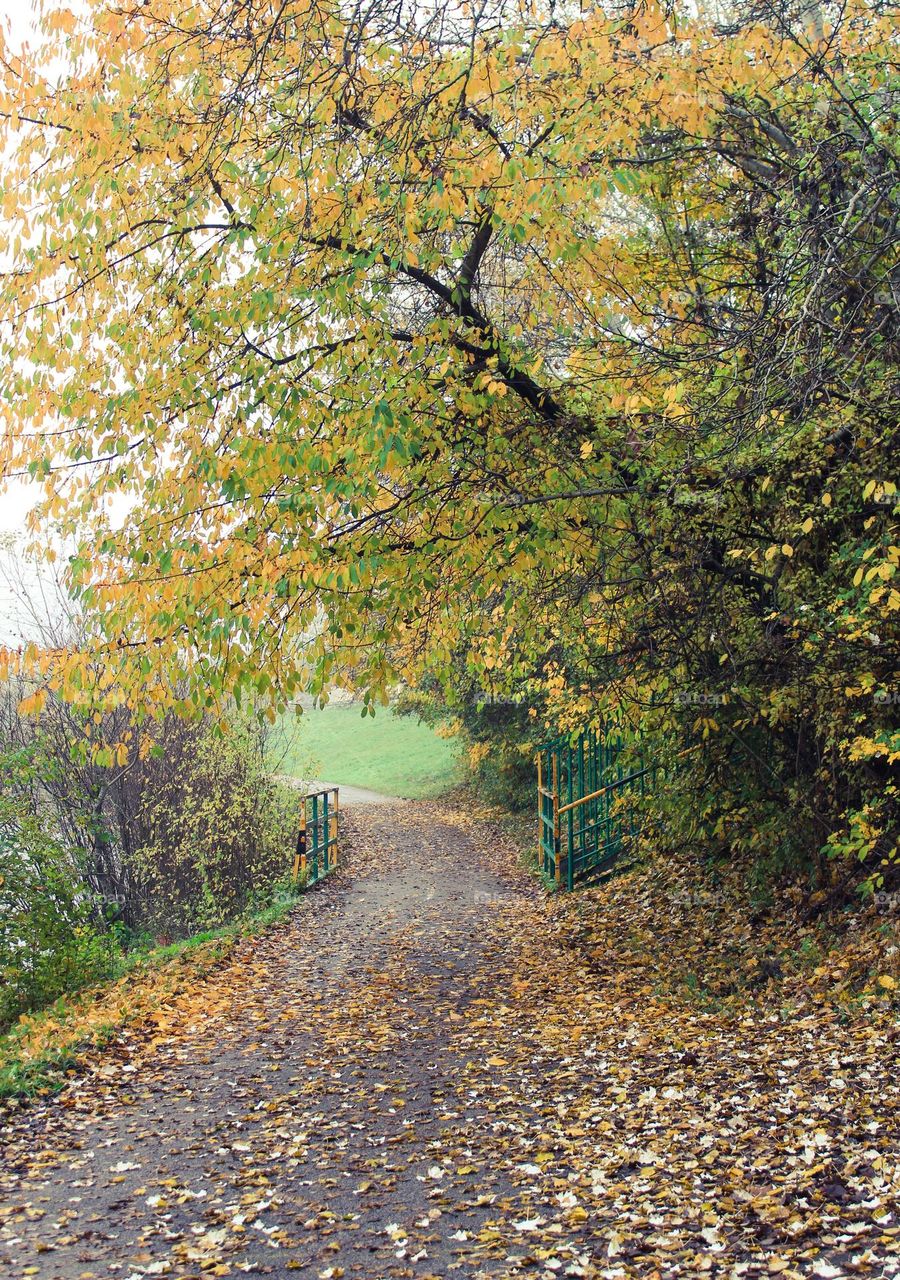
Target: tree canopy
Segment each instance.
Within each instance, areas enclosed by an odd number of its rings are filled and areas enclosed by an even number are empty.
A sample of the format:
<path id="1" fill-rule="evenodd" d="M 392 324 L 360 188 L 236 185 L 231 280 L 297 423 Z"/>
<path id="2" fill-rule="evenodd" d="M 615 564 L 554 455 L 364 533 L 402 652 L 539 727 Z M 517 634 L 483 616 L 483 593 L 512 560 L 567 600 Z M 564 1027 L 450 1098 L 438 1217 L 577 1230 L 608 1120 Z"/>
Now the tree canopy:
<path id="1" fill-rule="evenodd" d="M 244 692 L 283 700 L 348 672 L 375 697 L 397 678 L 466 671 L 481 691 L 530 700 L 542 721 L 562 727 L 614 715 L 657 744 L 661 760 L 693 760 L 691 815 L 719 839 L 765 840 L 798 804 L 806 843 L 833 842 L 880 867 L 890 860 L 897 745 L 890 678 L 897 661 L 892 459 L 898 322 L 897 59 L 890 17 L 866 0 L 835 6 L 760 5 L 724 16 L 691 6 L 572 7 L 550 3 L 410 6 L 308 2 L 91 3 L 83 15 L 48 6 L 36 50 L 5 57 L 2 110 L 7 129 L 5 214 L 13 259 L 2 286 L 4 469 L 44 480 L 47 517 L 78 533 L 71 583 L 102 624 L 104 697 L 203 707 Z M 76 693 L 90 669 L 76 651 L 28 655 L 49 685 Z"/>

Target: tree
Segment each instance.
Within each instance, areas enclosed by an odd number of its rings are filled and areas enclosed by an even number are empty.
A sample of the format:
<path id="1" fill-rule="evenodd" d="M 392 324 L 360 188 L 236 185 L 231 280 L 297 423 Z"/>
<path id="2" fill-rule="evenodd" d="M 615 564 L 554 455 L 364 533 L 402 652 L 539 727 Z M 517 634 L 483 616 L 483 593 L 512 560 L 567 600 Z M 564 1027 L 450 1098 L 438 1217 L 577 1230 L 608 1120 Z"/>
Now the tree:
<path id="1" fill-rule="evenodd" d="M 695 819 L 714 788 L 719 839 L 763 838 L 801 800 L 806 848 L 863 822 L 862 856 L 885 860 L 893 797 L 890 704 L 874 702 L 895 656 L 890 415 L 897 328 L 896 77 L 888 19 L 868 3 L 801 13 L 769 5 L 730 26 L 650 4 L 576 14 L 549 4 L 415 7 L 303 4 L 151 4 L 93 5 L 85 21 L 62 9 L 47 11 L 40 53 L 8 64 L 4 110 L 16 140 L 7 180 L 16 264 L 5 286 L 7 466 L 45 479 L 48 514 L 82 531 L 72 583 L 103 623 L 108 696 L 181 704 L 172 666 L 188 665 L 194 708 L 252 691 L 284 700 L 301 684 L 318 692 L 347 668 L 374 698 L 399 674 L 450 671 L 461 653 L 483 684 L 532 694 L 555 724 L 614 714 L 659 740 L 662 754 L 700 762 L 685 807 Z M 34 655 L 51 685 L 78 686 L 79 654 Z M 723 699 L 702 715 L 685 694 Z M 130 506 L 117 524 L 107 503 L 122 494 Z"/>

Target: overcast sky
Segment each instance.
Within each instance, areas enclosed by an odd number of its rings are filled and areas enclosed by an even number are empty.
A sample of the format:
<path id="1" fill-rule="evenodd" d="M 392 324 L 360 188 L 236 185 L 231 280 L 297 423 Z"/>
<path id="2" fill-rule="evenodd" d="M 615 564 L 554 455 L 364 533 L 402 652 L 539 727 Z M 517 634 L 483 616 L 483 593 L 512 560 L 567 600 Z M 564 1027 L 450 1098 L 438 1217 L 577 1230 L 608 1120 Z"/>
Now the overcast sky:
<path id="1" fill-rule="evenodd" d="M 33 486 L 12 482 L 5 486 L 0 496 L 0 532 L 18 532 L 23 530 L 26 513 L 33 504 L 35 491 Z M 13 49 L 18 49 L 24 40 L 29 39 L 34 21 L 34 6 L 30 0 L 0 0 L 0 14 L 5 42 Z M 0 246 L 0 256 L 5 257 L 5 246 Z"/>
<path id="2" fill-rule="evenodd" d="M 10 569 L 7 553 L 0 548 L 0 644 L 20 641 L 28 636 L 33 629 L 25 616 L 27 611 L 16 598 L 18 591 L 12 591 L 6 579 Z M 4 541 L 2 534 L 24 533 L 26 516 L 36 497 L 36 486 L 12 481 L 4 484 L 0 490 L 0 542 Z M 14 50 L 21 48 L 22 42 L 33 40 L 34 4 L 29 0 L 0 0 L 0 18 L 5 45 Z M 31 593 L 40 596 L 40 585 L 31 573 L 25 570 L 25 580 Z M 5 246 L 0 243 L 0 265 L 5 258 Z"/>

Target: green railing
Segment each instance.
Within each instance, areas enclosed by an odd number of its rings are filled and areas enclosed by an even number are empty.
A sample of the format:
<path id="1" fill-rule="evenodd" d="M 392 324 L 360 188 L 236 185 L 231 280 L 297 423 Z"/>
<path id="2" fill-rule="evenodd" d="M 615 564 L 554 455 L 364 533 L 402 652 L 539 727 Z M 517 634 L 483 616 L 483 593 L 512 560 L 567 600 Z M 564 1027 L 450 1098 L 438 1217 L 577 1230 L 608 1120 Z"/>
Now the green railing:
<path id="1" fill-rule="evenodd" d="M 561 738 L 540 746 L 537 756 L 540 866 L 545 875 L 562 888 L 572 889 L 577 883 L 605 874 L 613 866 L 629 839 L 639 834 L 642 824 L 642 801 L 649 771 L 618 736 L 587 731 L 573 738 Z"/>
<path id="2" fill-rule="evenodd" d="M 339 794 L 338 787 L 309 793 L 302 799 L 300 820 L 293 867 L 293 879 L 309 886 L 322 878 L 337 866 L 339 842 Z"/>

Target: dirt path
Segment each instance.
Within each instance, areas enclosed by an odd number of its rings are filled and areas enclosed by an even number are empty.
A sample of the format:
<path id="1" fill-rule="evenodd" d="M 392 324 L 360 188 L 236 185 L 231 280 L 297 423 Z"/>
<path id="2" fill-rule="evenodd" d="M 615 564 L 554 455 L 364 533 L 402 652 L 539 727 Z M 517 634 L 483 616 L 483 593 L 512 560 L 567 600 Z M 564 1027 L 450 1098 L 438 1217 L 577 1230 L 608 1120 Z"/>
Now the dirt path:
<path id="1" fill-rule="evenodd" d="M 311 894 L 291 927 L 277 931 L 215 978 L 171 1036 L 162 1032 L 116 1079 L 88 1077 L 55 1104 L 32 1108 L 15 1138 L 1 1184 L 8 1213 L 0 1222 L 0 1274 L 57 1277 L 158 1274 L 189 1275 L 228 1267 L 279 1275 L 341 1267 L 350 1275 L 447 1274 L 472 1250 L 465 1240 L 490 1217 L 493 1199 L 510 1189 L 500 1172 L 486 1173 L 474 1147 L 486 1115 L 478 1104 L 467 1107 L 457 1099 L 453 1082 L 465 1063 L 465 1039 L 453 1030 L 482 990 L 489 963 L 484 924 L 513 890 L 479 864 L 463 831 L 439 824 L 408 828 L 412 813 L 400 806 L 370 825 L 367 844 L 385 851 L 377 870 Z M 448 1133 L 460 1159 L 476 1162 L 461 1174 L 442 1154 Z"/>
<path id="2" fill-rule="evenodd" d="M 307 897 L 291 922 L 243 949 L 138 1042 L 111 1046 L 101 1065 L 52 1101 L 29 1108 L 8 1128 L 0 1171 L 0 1276 L 66 1280 L 113 1277 L 238 1275 L 391 1278 L 526 1276 L 650 1277 L 894 1275 L 899 1229 L 889 1206 L 890 1175 L 869 1095 L 883 1063 L 840 1035 L 790 1060 L 783 1079 L 772 1069 L 773 1049 L 786 1058 L 779 1027 L 734 1028 L 705 1015 L 662 1017 L 640 976 L 584 964 L 529 885 L 510 874 L 495 832 L 434 805 L 366 808 L 352 815 L 357 863 Z"/>
<path id="3" fill-rule="evenodd" d="M 315 791 L 339 789 L 340 805 L 343 810 L 361 805 L 384 804 L 396 805 L 403 802 L 400 798 L 350 784 L 316 780 L 301 780 L 290 775 L 278 774 L 277 780 L 306 794 Z"/>

